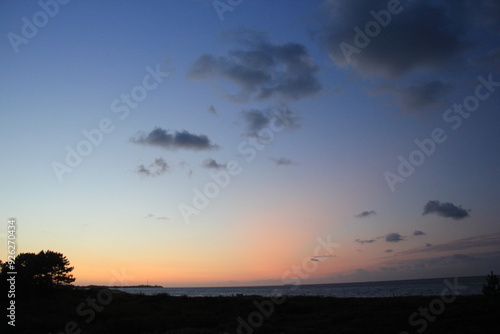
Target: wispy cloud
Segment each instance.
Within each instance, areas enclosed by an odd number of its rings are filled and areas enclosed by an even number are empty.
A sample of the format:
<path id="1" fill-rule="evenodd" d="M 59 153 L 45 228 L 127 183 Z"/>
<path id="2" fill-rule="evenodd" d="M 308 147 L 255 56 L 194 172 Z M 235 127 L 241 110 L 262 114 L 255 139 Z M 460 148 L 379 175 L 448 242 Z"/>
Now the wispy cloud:
<path id="1" fill-rule="evenodd" d="M 447 243 L 434 245 L 426 244 L 427 246 L 404 251 L 397 254 L 406 255 L 434 252 L 432 253 L 443 252 L 456 252 L 469 251 L 473 249 L 485 248 L 489 248 L 493 249 L 498 248 L 498 245 L 500 245 L 500 232 L 486 235 L 482 235 L 456 240 Z"/>
<path id="2" fill-rule="evenodd" d="M 425 112 L 433 112 L 442 110 L 447 104 L 445 97 L 451 90 L 451 85 L 440 80 L 432 80 L 429 81 L 418 83 L 405 87 L 400 85 L 394 86 L 386 86 L 380 87 L 374 90 L 374 93 L 386 93 L 395 96 L 397 103 L 405 112 L 410 113 L 422 114 Z"/>
<path id="3" fill-rule="evenodd" d="M 244 121 L 247 131 L 246 135 L 254 137 L 258 136 L 259 131 L 267 127 L 274 126 L 281 128 L 293 129 L 297 129 L 301 127 L 300 120 L 301 118 L 290 110 L 286 104 L 282 104 L 277 106 L 263 109 L 255 109 L 245 110 L 240 113 Z"/>
<path id="4" fill-rule="evenodd" d="M 414 231 L 413 234 L 415 236 L 420 236 L 425 235 L 427 234 L 422 231 L 418 230 Z"/>
<path id="5" fill-rule="evenodd" d="M 440 216 L 457 220 L 462 219 L 468 217 L 471 210 L 462 209 L 461 205 L 457 206 L 449 202 L 441 202 L 436 200 L 428 201 L 424 207 L 423 215 L 431 214 L 434 213 Z"/>
<path id="6" fill-rule="evenodd" d="M 219 114 L 218 113 L 217 109 L 212 105 L 210 105 L 210 107 L 208 109 L 209 112 L 215 115 Z"/>
<path id="7" fill-rule="evenodd" d="M 376 214 L 376 211 L 372 210 L 368 210 L 370 211 L 364 211 L 360 213 L 355 215 L 355 217 L 360 218 L 365 218 Z"/>
<path id="8" fill-rule="evenodd" d="M 215 160 L 213 158 L 209 158 L 205 160 L 204 160 L 202 164 L 203 167 L 209 169 L 224 169 L 226 168 L 226 164 L 219 163 Z"/>
<path id="9" fill-rule="evenodd" d="M 287 158 L 282 157 L 280 158 L 270 158 L 270 160 L 274 162 L 277 166 L 290 165 L 291 165 L 297 164 L 291 160 Z"/>
<path id="10" fill-rule="evenodd" d="M 142 164 L 138 166 L 136 172 L 141 175 L 146 176 L 159 176 L 164 174 L 170 170 L 170 167 L 166 161 L 162 158 L 156 158 L 155 161 L 146 167 L 146 166 Z"/>

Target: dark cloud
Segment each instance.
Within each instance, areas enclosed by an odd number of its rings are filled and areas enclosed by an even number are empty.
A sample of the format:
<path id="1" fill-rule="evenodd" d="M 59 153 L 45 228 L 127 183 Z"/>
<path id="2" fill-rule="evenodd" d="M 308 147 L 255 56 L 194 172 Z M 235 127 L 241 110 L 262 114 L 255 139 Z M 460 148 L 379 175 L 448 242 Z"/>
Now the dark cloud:
<path id="1" fill-rule="evenodd" d="M 356 239 L 355 242 L 362 244 L 369 243 L 373 243 L 377 240 L 373 239 L 365 240 Z"/>
<path id="2" fill-rule="evenodd" d="M 388 0 L 361 0 L 355 1 L 329 0 L 324 3 L 324 12 L 327 16 L 329 21 L 321 34 L 331 57 L 339 66 L 351 65 L 358 71 L 365 74 L 375 74 L 392 77 L 400 76 L 418 69 L 427 69 L 436 68 L 451 61 L 469 46 L 465 40 L 468 22 L 464 19 L 465 11 L 462 1 L 448 0 L 438 1 L 428 0 L 412 1 L 401 1 L 402 9 L 400 13 L 392 15 L 391 22 L 382 27 L 379 34 L 370 38 L 369 44 L 365 46 L 359 43 L 357 47 L 359 52 L 353 53 L 350 57 L 346 57 L 342 48 L 348 43 L 356 48 L 354 40 L 356 33 L 355 26 L 364 32 L 368 22 L 375 21 L 371 11 L 377 12 L 387 9 Z"/>
<path id="3" fill-rule="evenodd" d="M 142 164 L 138 166 L 136 172 L 144 176 L 159 176 L 164 174 L 170 170 L 170 167 L 166 161 L 162 158 L 158 158 L 152 163 L 146 167 L 146 166 Z"/>
<path id="4" fill-rule="evenodd" d="M 262 100 L 276 96 L 295 100 L 312 95 L 321 90 L 321 86 L 316 76 L 319 69 L 310 58 L 306 49 L 303 45 L 296 43 L 289 43 L 281 45 L 273 44 L 267 41 L 263 34 L 252 32 L 235 33 L 237 43 L 242 47 L 238 49 L 230 50 L 226 55 L 218 56 L 207 54 L 202 55 L 192 66 L 187 76 L 191 78 L 204 79 L 210 79 L 221 77 L 235 83 L 241 89 L 240 93 L 229 97 L 239 100 L 246 100 L 252 96 Z"/>
<path id="5" fill-rule="evenodd" d="M 310 261 L 318 262 L 320 260 L 316 258 L 311 258 Z"/>
<path id="6" fill-rule="evenodd" d="M 423 215 L 430 214 L 434 213 L 440 216 L 457 220 L 462 219 L 468 217 L 471 210 L 462 209 L 461 205 L 457 206 L 449 202 L 441 202 L 437 200 L 428 201 L 424 207 Z"/>
<path id="7" fill-rule="evenodd" d="M 222 164 L 211 158 L 210 158 L 203 161 L 202 165 L 204 168 L 211 169 L 224 169 L 226 168 L 226 164 Z"/>
<path id="8" fill-rule="evenodd" d="M 216 148 L 217 146 L 211 143 L 209 139 L 206 135 L 198 135 L 192 134 L 186 131 L 171 133 L 159 127 L 157 127 L 147 135 L 139 134 L 130 140 L 135 143 L 140 144 L 159 147 L 170 150 L 177 149 L 204 150 L 208 150 Z"/>
<path id="9" fill-rule="evenodd" d="M 397 86 L 391 87 L 384 87 L 376 89 L 375 92 L 386 93 L 395 96 L 398 105 L 407 113 L 411 113 L 422 114 L 426 111 L 440 111 L 448 105 L 445 97 L 451 90 L 451 85 L 439 80 L 434 80 L 416 84 L 406 87 Z"/>
<path id="10" fill-rule="evenodd" d="M 413 232 L 413 235 L 416 236 L 426 235 L 427 234 L 422 231 L 418 230 L 417 230 Z"/>
<path id="11" fill-rule="evenodd" d="M 403 236 L 402 236 L 398 233 L 390 233 L 385 236 L 385 241 L 388 242 L 399 242 L 405 240 Z"/>
<path id="12" fill-rule="evenodd" d="M 425 247 L 432 247 L 432 244 L 428 243 L 425 243 Z"/>
<path id="13" fill-rule="evenodd" d="M 391 249 L 386 249 L 385 251 L 386 253 L 390 253 L 394 251 Z"/>
<path id="14" fill-rule="evenodd" d="M 364 211 L 356 215 L 355 216 L 355 217 L 360 218 L 365 218 L 376 214 L 376 211 L 372 210 L 368 210 L 370 211 Z"/>
<path id="15" fill-rule="evenodd" d="M 295 164 L 292 160 L 282 157 L 277 159 L 275 158 L 269 158 L 278 166 L 287 165 L 291 165 Z"/>

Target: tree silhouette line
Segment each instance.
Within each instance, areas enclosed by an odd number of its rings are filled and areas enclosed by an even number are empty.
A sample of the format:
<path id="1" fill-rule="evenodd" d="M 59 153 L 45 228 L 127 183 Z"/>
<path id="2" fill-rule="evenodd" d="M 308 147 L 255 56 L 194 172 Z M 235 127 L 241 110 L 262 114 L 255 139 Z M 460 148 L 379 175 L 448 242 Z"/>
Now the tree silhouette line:
<path id="1" fill-rule="evenodd" d="M 0 284 L 5 284 L 8 277 L 15 277 L 15 284 L 17 292 L 31 291 L 36 290 L 48 290 L 62 288 L 72 287 L 71 283 L 75 281 L 74 277 L 71 273 L 75 267 L 70 267 L 70 262 L 67 257 L 60 253 L 49 250 L 36 253 L 21 253 L 16 256 L 14 262 L 4 262 L 0 261 Z M 15 272 L 15 275 L 8 272 Z"/>

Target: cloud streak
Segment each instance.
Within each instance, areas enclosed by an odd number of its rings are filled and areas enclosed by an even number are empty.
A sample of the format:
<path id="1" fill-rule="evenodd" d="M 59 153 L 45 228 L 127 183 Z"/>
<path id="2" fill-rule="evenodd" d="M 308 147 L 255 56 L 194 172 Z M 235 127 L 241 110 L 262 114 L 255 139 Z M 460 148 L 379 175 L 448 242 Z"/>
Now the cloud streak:
<path id="1" fill-rule="evenodd" d="M 295 164 L 292 160 L 282 157 L 277 159 L 275 158 L 270 158 L 270 160 L 274 162 L 277 166 L 282 166 L 291 165 Z"/>
<path id="2" fill-rule="evenodd" d="M 366 218 L 376 214 L 376 211 L 372 210 L 368 210 L 370 211 L 364 211 L 354 216 L 357 218 Z"/>
<path id="3" fill-rule="evenodd" d="M 375 239 L 371 239 L 365 240 L 357 239 L 354 241 L 360 244 L 373 243 L 377 241 Z"/>
<path id="4" fill-rule="evenodd" d="M 424 247 L 412 249 L 398 253 L 398 255 L 409 255 L 422 253 L 447 252 L 458 252 L 469 251 L 473 249 L 488 248 L 494 249 L 498 249 L 498 245 L 500 245 L 500 232 L 486 235 L 482 235 L 456 240 L 447 243 L 434 245 L 428 244 Z"/>

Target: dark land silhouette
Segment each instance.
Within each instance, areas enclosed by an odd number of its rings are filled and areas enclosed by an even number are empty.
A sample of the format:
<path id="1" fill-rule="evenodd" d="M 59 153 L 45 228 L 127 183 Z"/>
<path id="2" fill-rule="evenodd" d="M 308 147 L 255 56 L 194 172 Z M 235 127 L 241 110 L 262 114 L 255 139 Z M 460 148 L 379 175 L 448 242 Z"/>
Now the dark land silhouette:
<path id="1" fill-rule="evenodd" d="M 16 291 L 16 327 L 6 326 L 6 320 L 2 324 L 9 332 L 34 334 L 43 333 L 118 333 L 122 334 L 173 333 L 382 333 L 496 333 L 500 327 L 500 298 L 498 277 L 492 273 L 485 280 L 483 295 L 463 295 L 447 296 L 447 303 L 439 302 L 444 296 L 426 296 L 379 298 L 344 298 L 300 296 L 282 296 L 274 298 L 258 296 L 208 297 L 176 297 L 166 294 L 150 295 L 130 294 L 104 286 L 76 287 L 72 285 L 75 279 L 71 274 L 72 269 L 68 259 L 60 253 L 43 251 L 37 254 L 31 253 L 18 254 L 15 263 L 17 272 Z M 7 283 L 9 262 L 1 264 L 1 281 L 3 293 L 9 288 Z"/>

